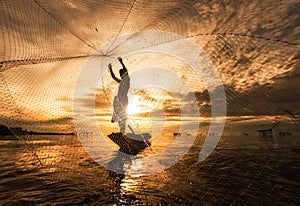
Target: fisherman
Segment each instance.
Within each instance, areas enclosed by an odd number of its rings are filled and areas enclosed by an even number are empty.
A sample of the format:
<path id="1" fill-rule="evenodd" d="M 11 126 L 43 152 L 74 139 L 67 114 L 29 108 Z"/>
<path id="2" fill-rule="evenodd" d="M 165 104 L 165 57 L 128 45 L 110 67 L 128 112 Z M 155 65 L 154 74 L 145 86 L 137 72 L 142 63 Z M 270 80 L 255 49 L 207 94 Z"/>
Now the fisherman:
<path id="1" fill-rule="evenodd" d="M 119 128 L 121 133 L 125 134 L 126 121 L 127 119 L 126 110 L 128 103 L 128 97 L 127 95 L 129 90 L 130 84 L 130 79 L 129 77 L 127 68 L 125 66 L 121 57 L 118 57 L 119 62 L 121 63 L 122 67 L 119 71 L 119 72 L 121 79 L 118 79 L 114 74 L 112 70 L 112 67 L 111 62 L 108 66 L 111 75 L 114 80 L 118 83 L 119 83 L 118 92 L 116 96 L 114 97 L 113 106 L 113 114 L 111 122 L 118 122 Z"/>

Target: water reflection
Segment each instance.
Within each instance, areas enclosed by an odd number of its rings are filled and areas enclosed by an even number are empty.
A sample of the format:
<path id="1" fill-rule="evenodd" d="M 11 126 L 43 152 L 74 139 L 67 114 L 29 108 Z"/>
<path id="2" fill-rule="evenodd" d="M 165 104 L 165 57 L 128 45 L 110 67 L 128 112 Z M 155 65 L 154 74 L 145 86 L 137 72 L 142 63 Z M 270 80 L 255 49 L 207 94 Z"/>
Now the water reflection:
<path id="1" fill-rule="evenodd" d="M 275 202 L 284 205 L 283 196 L 291 200 L 296 200 L 295 190 L 297 181 L 295 175 L 299 169 L 299 130 L 290 127 L 290 124 L 281 124 L 274 129 L 274 142 L 261 139 L 256 131 L 261 128 L 267 128 L 272 121 L 264 123 L 250 123 L 245 126 L 234 121 L 229 121 L 216 151 L 204 162 L 198 162 L 198 155 L 206 135 L 207 129 L 202 126 L 194 145 L 190 150 L 176 165 L 161 173 L 141 177 L 139 173 L 140 169 L 150 162 L 141 163 L 141 158 L 163 151 L 174 139 L 173 133 L 166 133 L 152 141 L 151 148 L 147 148 L 139 153 L 134 155 L 124 147 L 109 157 L 109 165 L 117 171 L 112 172 L 97 163 L 85 150 L 76 136 L 35 136 L 30 138 L 30 151 L 20 140 L 10 140 L 0 141 L 0 153 L 1 161 L 0 165 L 1 177 L 0 185 L 2 198 L 0 203 L 7 205 L 59 204 L 92 205 L 145 205 L 149 204 L 156 205 L 174 205 L 179 204 L 183 205 L 229 204 L 246 204 L 250 202 L 269 205 Z M 279 132 L 283 131 L 284 125 L 292 135 L 287 136 L 283 142 L 277 141 Z M 38 163 L 36 156 L 37 156 L 43 164 L 42 168 Z M 126 175 L 134 173 L 138 174 L 135 176 Z M 247 131 L 247 136 L 241 135 Z"/>
<path id="2" fill-rule="evenodd" d="M 115 171 L 109 171 L 109 176 L 113 184 L 113 189 L 115 194 L 114 197 L 114 202 L 118 202 L 122 204 L 129 203 L 138 199 L 134 194 L 138 194 L 142 188 L 141 187 L 141 179 L 134 178 L 134 176 L 124 175 L 132 170 L 136 170 L 141 168 L 142 166 L 141 162 L 136 158 L 138 157 L 134 156 L 140 152 L 134 152 L 128 148 L 120 148 L 119 151 L 115 154 L 115 158 L 108 163 L 109 167 Z M 133 155 L 126 155 L 128 154 L 135 154 Z"/>

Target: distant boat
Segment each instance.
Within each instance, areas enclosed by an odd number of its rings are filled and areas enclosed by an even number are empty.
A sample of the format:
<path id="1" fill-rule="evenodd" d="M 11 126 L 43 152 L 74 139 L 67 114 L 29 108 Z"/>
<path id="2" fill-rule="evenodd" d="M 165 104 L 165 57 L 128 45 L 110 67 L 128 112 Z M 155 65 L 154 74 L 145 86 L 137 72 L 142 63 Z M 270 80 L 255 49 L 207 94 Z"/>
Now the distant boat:
<path id="1" fill-rule="evenodd" d="M 268 138 L 266 137 L 273 138 L 273 129 L 280 123 L 279 121 L 275 123 L 271 128 L 267 129 L 258 130 L 257 132 L 259 132 L 263 138 Z"/>
<path id="2" fill-rule="evenodd" d="M 10 130 L 12 129 L 10 129 L 6 126 L 4 125 L 0 125 L 0 136 L 14 135 L 12 134 L 14 133 Z"/>
<path id="3" fill-rule="evenodd" d="M 135 155 L 139 153 L 146 148 L 152 145 L 150 141 L 151 135 L 148 133 L 137 134 L 129 133 L 125 135 L 121 133 L 112 133 L 107 136 L 112 140 L 112 141 L 120 147 L 120 151 L 131 155 Z"/>

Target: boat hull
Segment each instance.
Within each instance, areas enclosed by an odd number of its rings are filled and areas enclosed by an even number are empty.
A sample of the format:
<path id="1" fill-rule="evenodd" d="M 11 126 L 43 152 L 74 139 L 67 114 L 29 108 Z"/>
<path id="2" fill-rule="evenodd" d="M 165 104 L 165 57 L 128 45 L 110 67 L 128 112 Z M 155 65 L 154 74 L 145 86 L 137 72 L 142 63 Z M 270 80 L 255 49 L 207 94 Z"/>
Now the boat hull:
<path id="1" fill-rule="evenodd" d="M 148 133 L 136 134 L 127 134 L 125 135 L 121 133 L 113 133 L 108 135 L 108 137 L 116 144 L 120 147 L 120 151 L 121 151 L 128 154 L 134 155 L 139 153 L 146 148 L 150 146 L 151 146 L 151 142 L 149 141 L 151 137 L 152 136 Z"/>

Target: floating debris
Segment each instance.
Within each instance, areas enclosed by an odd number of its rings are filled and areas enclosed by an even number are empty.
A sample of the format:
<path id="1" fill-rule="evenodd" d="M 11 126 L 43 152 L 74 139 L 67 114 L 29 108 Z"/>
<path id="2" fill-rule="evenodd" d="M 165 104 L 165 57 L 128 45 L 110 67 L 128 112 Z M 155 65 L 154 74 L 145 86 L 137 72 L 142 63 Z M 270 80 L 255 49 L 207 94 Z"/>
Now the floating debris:
<path id="1" fill-rule="evenodd" d="M 177 136 L 186 135 L 188 136 L 192 134 L 189 133 L 173 133 L 173 136 Z"/>
<path id="2" fill-rule="evenodd" d="M 284 132 L 280 131 L 279 134 L 280 137 L 283 138 L 287 137 L 288 136 L 293 135 L 289 132 Z"/>

